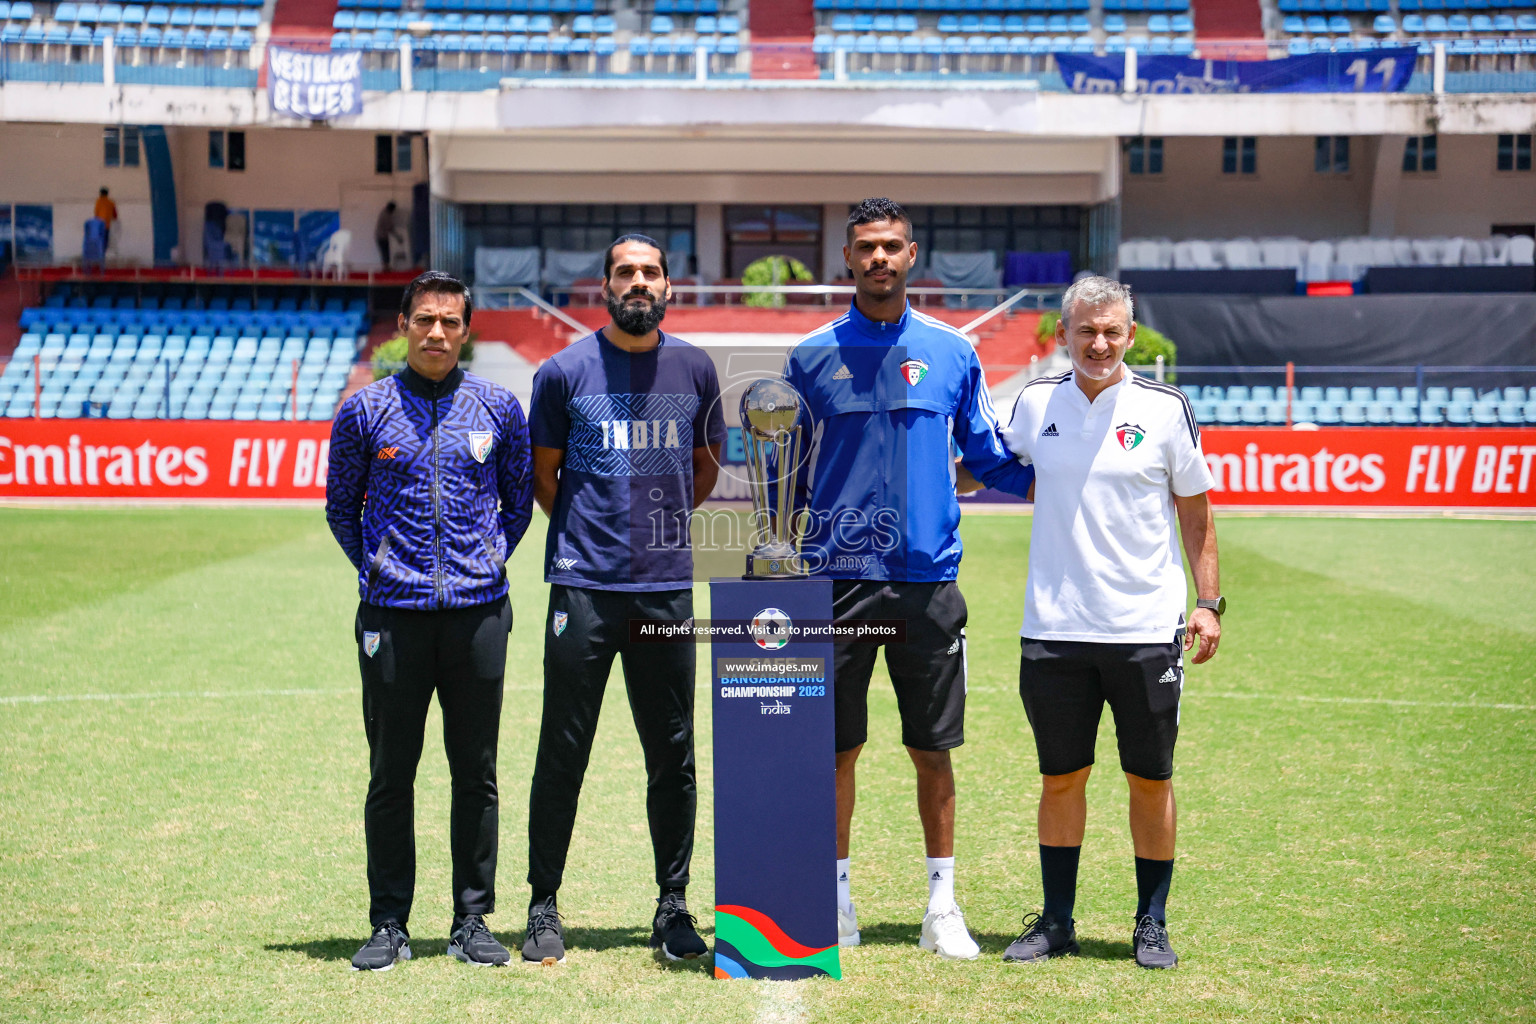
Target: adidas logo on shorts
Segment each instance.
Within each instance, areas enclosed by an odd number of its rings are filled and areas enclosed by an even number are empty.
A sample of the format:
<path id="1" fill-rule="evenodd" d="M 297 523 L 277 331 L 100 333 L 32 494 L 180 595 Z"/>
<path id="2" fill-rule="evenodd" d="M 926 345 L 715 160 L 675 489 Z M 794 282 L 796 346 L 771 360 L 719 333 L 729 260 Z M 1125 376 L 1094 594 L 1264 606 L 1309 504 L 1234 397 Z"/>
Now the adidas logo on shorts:
<path id="1" fill-rule="evenodd" d="M 853 379 L 853 375 L 846 365 L 842 365 L 833 375 L 832 380 L 848 380 Z"/>
<path id="2" fill-rule="evenodd" d="M 949 647 L 946 653 L 949 655 L 954 655 L 960 652 L 961 642 L 957 637 Z"/>
<path id="3" fill-rule="evenodd" d="M 1174 668 L 1170 667 L 1162 675 L 1157 682 L 1160 684 L 1174 684 L 1178 682 L 1178 676 Z"/>
<path id="4" fill-rule="evenodd" d="M 1056 437 L 1060 435 L 1054 422 L 1044 428 L 1039 436 L 1043 437 Z"/>

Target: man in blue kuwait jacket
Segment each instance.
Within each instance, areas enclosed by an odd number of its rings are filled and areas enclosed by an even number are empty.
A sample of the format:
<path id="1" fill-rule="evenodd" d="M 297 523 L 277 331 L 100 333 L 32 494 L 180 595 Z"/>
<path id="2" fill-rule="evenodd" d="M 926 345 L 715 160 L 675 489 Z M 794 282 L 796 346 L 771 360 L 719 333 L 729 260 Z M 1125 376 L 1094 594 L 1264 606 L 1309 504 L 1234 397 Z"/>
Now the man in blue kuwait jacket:
<path id="1" fill-rule="evenodd" d="M 428 271 L 406 288 L 397 324 L 408 340 L 407 366 L 399 374 L 365 387 L 343 403 L 333 425 L 327 480 L 327 521 L 358 573 L 361 600 L 355 625 L 371 776 L 364 810 L 372 936 L 351 960 L 354 970 L 386 970 L 411 955 L 407 930 L 415 884 L 414 783 L 432 693 L 437 692 L 452 782 L 451 837 L 454 915 L 448 953 L 476 966 L 506 964 L 511 957 L 486 927 L 484 916 L 494 911 L 498 826 L 496 758 L 508 634 L 513 623 L 504 564 L 530 524 L 532 496 L 531 460 L 525 415 L 511 392 L 458 366 L 458 355 L 467 335 L 473 304 L 465 285 L 445 274 Z"/>
<path id="2" fill-rule="evenodd" d="M 523 960 L 548 965 L 563 962 L 566 948 L 557 903 L 582 785 L 613 660 L 620 657 L 633 718 L 643 750 L 647 779 L 646 807 L 659 893 L 649 945 L 670 960 L 696 959 L 708 951 L 685 904 L 697 814 L 693 723 L 696 647 L 688 642 L 636 645 L 630 632 L 633 621 L 692 619 L 692 560 L 687 519 L 714 489 L 724 428 L 716 370 L 707 353 L 659 330 L 670 294 L 666 254 L 652 237 L 628 233 L 611 244 L 605 256 L 603 293 L 611 323 L 549 358 L 535 376 L 530 418 L 536 499 L 550 517 L 546 559 L 550 596 L 544 639 L 544 703 L 529 809 L 529 882 L 532 890 Z"/>
<path id="3" fill-rule="evenodd" d="M 929 899 L 919 945 L 949 959 L 972 959 L 980 953 L 954 897 L 954 781 L 949 751 L 963 743 L 966 605 L 956 582 L 961 555 L 953 444 L 966 470 L 986 485 L 1025 497 L 1035 476 L 1005 449 L 978 358 L 969 340 L 955 328 L 910 308 L 906 300 L 906 276 L 918 253 L 907 214 L 888 198 L 863 200 L 850 214 L 844 255 L 857 291 L 850 312 L 800 341 L 788 357 L 785 379 L 804 398 L 812 445 L 797 478 L 797 507 L 805 509 L 802 554 L 810 573 L 832 576 L 835 621 L 903 620 L 905 641 L 885 645 L 886 664 L 896 692 L 904 743 L 916 770 L 918 807 L 925 838 Z M 867 696 L 877 645 L 853 642 L 834 646 L 839 942 L 857 946 L 860 934 L 850 891 L 850 834 L 855 798 L 855 764 L 867 736 Z"/>

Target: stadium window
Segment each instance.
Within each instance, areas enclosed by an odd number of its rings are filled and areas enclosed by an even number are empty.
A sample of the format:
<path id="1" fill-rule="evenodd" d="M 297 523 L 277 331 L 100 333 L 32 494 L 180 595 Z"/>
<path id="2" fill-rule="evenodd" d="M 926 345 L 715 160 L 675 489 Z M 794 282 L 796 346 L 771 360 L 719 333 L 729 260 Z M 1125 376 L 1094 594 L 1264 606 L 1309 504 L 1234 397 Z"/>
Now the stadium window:
<path id="1" fill-rule="evenodd" d="M 1130 174 L 1141 175 L 1145 174 L 1158 175 L 1163 172 L 1163 137 L 1132 137 L 1128 146 Z"/>
<path id="2" fill-rule="evenodd" d="M 1222 173 L 1252 175 L 1256 173 L 1256 137 L 1225 137 L 1223 141 Z"/>
<path id="3" fill-rule="evenodd" d="M 140 129 L 136 126 L 123 126 L 121 135 L 122 143 L 122 167 L 140 167 Z"/>
<path id="4" fill-rule="evenodd" d="M 225 165 L 225 133 L 221 130 L 211 130 L 208 134 L 208 167 L 215 169 L 223 169 Z"/>
<path id="5" fill-rule="evenodd" d="M 395 146 L 394 137 L 390 135 L 376 135 L 375 140 L 375 174 L 393 174 L 393 158 Z"/>
<path id="6" fill-rule="evenodd" d="M 1410 137 L 1406 140 L 1402 168 L 1404 173 L 1431 173 L 1437 171 L 1437 136 L 1432 134 L 1419 137 Z"/>
<path id="7" fill-rule="evenodd" d="M 1315 172 L 1323 174 L 1347 174 L 1349 170 L 1349 136 L 1316 136 L 1315 141 Z"/>
<path id="8" fill-rule="evenodd" d="M 104 167 L 121 167 L 121 129 L 116 126 L 106 126 L 104 130 Z"/>
<path id="9" fill-rule="evenodd" d="M 232 171 L 242 171 L 246 170 L 245 145 L 245 131 L 228 131 L 227 135 L 226 146 L 227 168 Z"/>
<path id="10" fill-rule="evenodd" d="M 409 173 L 412 169 L 412 137 L 406 133 L 396 137 L 395 168 L 398 173 Z"/>
<path id="11" fill-rule="evenodd" d="M 1532 167 L 1532 134 L 1500 134 L 1497 143 L 1497 170 L 1502 171 L 1530 171 Z"/>

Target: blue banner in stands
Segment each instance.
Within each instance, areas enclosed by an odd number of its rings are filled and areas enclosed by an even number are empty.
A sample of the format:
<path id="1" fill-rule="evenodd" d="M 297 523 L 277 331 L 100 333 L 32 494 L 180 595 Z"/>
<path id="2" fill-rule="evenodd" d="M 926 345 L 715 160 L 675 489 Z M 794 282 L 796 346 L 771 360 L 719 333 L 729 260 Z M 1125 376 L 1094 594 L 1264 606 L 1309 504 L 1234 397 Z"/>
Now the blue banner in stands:
<path id="1" fill-rule="evenodd" d="M 1137 56 L 1138 91 L 1149 93 L 1342 92 L 1402 92 L 1406 87 L 1417 60 L 1417 50 L 1409 47 L 1362 51 L 1328 52 L 1261 61 L 1207 60 L 1168 56 Z M 1124 86 L 1125 62 L 1122 54 L 1101 57 L 1056 53 L 1055 57 L 1068 89 L 1081 93 L 1119 93 Z"/>
<path id="2" fill-rule="evenodd" d="M 312 120 L 324 120 L 337 117 L 356 115 L 362 113 L 361 52 L 309 52 L 269 46 L 268 79 L 269 102 L 274 113 Z"/>

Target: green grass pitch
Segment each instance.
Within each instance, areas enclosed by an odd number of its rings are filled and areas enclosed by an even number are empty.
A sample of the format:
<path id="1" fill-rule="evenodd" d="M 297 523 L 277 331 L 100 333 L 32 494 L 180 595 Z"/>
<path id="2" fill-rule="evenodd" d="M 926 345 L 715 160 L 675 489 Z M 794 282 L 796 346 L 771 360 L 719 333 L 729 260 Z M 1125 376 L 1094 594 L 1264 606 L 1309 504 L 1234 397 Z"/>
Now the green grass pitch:
<path id="1" fill-rule="evenodd" d="M 854 835 L 854 887 L 866 945 L 843 953 L 844 980 L 765 984 L 714 981 L 702 966 L 661 966 L 645 948 L 652 900 L 640 754 L 617 678 L 611 685 L 561 901 L 572 951 L 564 968 L 475 970 L 443 956 L 448 923 L 447 776 L 434 712 L 418 783 L 419 894 L 412 929 L 418 959 L 382 976 L 349 973 L 346 959 L 367 936 L 361 808 L 367 769 L 352 632 L 355 585 L 317 510 L 0 511 L 0 1021 L 162 1022 L 307 1021 L 656 1021 L 1483 1021 L 1536 1019 L 1536 523 L 1243 517 L 1219 520 L 1224 588 L 1232 604 L 1219 657 L 1188 674 L 1179 751 L 1180 854 L 1169 911 L 1179 970 L 1142 972 L 1128 958 L 1134 883 L 1123 792 L 1106 715 L 1077 901 L 1084 957 L 1005 967 L 999 954 L 1040 899 L 1033 821 L 1038 788 L 1030 735 L 1016 692 L 1017 631 L 1027 564 L 1027 518 L 968 517 L 963 582 L 971 610 L 968 743 L 958 751 L 958 896 L 985 952 L 977 962 L 943 963 L 915 947 L 925 892 L 910 767 L 900 747 L 891 692 L 876 683 Z M 501 911 L 490 922 L 510 946 L 522 941 L 527 790 L 539 713 L 542 516 L 510 566 L 515 614 L 502 733 Z M 713 924 L 708 698 L 700 679 L 701 805 L 692 903 L 707 938 Z"/>

